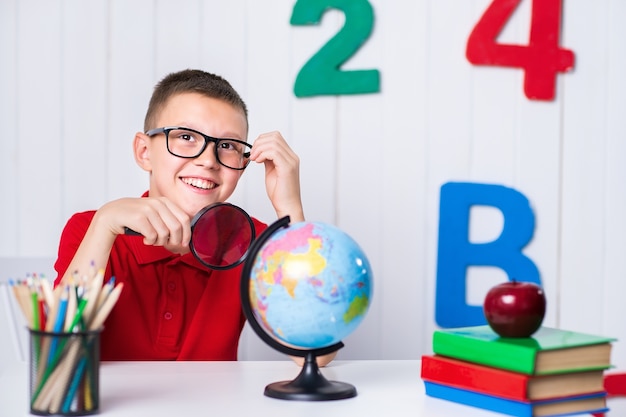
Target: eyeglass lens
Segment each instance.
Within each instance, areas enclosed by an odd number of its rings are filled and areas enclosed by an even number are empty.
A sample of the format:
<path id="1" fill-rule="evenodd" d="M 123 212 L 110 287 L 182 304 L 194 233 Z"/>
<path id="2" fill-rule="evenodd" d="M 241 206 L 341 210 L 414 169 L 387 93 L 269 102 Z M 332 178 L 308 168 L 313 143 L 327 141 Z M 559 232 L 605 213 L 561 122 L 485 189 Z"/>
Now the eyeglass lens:
<path id="1" fill-rule="evenodd" d="M 168 150 L 173 154 L 182 157 L 196 157 L 204 150 L 206 141 L 213 141 L 215 148 L 215 154 L 219 163 L 227 167 L 235 169 L 241 169 L 245 167 L 249 160 L 249 156 L 250 146 L 244 142 L 231 139 L 218 139 L 208 138 L 197 132 L 184 129 L 172 129 L 167 131 L 167 142 Z"/>

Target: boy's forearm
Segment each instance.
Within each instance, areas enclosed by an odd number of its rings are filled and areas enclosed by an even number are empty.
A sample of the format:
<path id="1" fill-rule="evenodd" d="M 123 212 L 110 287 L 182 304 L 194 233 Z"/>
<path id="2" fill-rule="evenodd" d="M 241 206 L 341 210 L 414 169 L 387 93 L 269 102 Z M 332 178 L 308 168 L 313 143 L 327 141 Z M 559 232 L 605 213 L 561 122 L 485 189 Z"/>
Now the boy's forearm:
<path id="1" fill-rule="evenodd" d="M 337 353 L 337 351 L 336 351 L 329 354 L 318 356 L 316 359 L 318 366 L 323 367 L 327 365 L 336 357 Z M 290 356 L 290 357 L 294 362 L 300 366 L 303 366 L 305 361 L 303 357 Z"/>
<path id="2" fill-rule="evenodd" d="M 64 274 L 61 283 L 66 282 L 77 271 L 80 275 L 87 274 L 91 268 L 105 268 L 107 264 L 116 235 L 103 227 L 99 227 L 96 217 L 94 217 L 83 239 L 70 264 Z"/>
<path id="3" fill-rule="evenodd" d="M 293 208 L 293 209 L 285 211 L 285 213 L 278 213 L 277 211 L 277 215 L 279 219 L 286 216 L 287 214 L 290 218 L 290 223 L 295 223 L 304 221 L 305 219 L 303 211 L 302 206 L 297 206 Z"/>

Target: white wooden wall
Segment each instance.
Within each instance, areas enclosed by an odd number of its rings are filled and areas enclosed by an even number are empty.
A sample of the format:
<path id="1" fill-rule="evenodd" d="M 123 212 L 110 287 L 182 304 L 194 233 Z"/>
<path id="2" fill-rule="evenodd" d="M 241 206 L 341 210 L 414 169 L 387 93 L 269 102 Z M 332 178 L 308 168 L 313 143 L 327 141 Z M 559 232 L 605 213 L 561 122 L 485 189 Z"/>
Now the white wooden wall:
<path id="1" fill-rule="evenodd" d="M 379 69 L 382 79 L 380 94 L 299 99 L 292 92 L 297 71 L 344 24 L 341 12 L 328 12 L 319 26 L 304 27 L 289 25 L 294 0 L 0 0 L 0 257 L 55 257 L 59 233 L 72 212 L 96 208 L 114 198 L 139 195 L 147 188 L 147 177 L 132 161 L 131 139 L 140 129 L 153 85 L 168 72 L 194 66 L 226 76 L 244 97 L 250 109 L 250 142 L 261 132 L 279 129 L 301 157 L 304 200 L 308 219 L 334 223 L 356 239 L 367 251 L 375 273 L 375 292 L 372 307 L 363 325 L 345 341 L 344 358 L 416 358 L 430 351 L 430 335 L 435 328 L 434 303 L 440 186 L 450 181 L 502 184 L 520 191 L 532 202 L 536 217 L 535 237 L 525 252 L 539 268 L 549 301 L 546 325 L 619 337 L 613 358 L 617 366 L 626 369 L 626 185 L 626 25 L 626 3 L 622 0 L 564 0 L 561 44 L 576 53 L 575 70 L 558 76 L 557 99 L 547 102 L 527 100 L 522 89 L 522 70 L 471 66 L 465 58 L 466 40 L 490 0 L 370 0 L 375 10 L 375 29 L 370 39 L 345 68 Z M 275 220 L 265 193 L 262 168 L 252 165 L 232 200 L 263 221 Z M 500 39 L 519 44 L 527 44 L 531 0 L 525 0 Z M 469 274 L 469 300 L 479 305 L 488 287 L 505 278 L 503 274 L 477 270 Z M 472 238 L 497 237 L 503 221 L 493 212 L 477 213 L 472 227 Z M 246 334 L 242 348 L 244 358 L 271 356 L 254 334 Z"/>

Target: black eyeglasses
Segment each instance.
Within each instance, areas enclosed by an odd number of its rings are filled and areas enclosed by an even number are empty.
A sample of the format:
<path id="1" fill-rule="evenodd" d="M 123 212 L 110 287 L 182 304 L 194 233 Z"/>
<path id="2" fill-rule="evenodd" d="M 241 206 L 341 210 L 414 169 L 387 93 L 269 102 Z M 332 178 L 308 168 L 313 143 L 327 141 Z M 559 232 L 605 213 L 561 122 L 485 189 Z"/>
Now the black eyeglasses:
<path id="1" fill-rule="evenodd" d="M 229 168 L 237 170 L 242 170 L 246 168 L 250 161 L 250 155 L 251 145 L 243 141 L 235 139 L 224 139 L 211 137 L 193 129 L 182 127 L 162 127 L 147 131 L 145 134 L 151 137 L 163 133 L 165 134 L 167 150 L 172 155 L 183 158 L 195 158 L 202 154 L 210 142 L 214 142 L 214 154 L 218 162 L 222 165 Z"/>

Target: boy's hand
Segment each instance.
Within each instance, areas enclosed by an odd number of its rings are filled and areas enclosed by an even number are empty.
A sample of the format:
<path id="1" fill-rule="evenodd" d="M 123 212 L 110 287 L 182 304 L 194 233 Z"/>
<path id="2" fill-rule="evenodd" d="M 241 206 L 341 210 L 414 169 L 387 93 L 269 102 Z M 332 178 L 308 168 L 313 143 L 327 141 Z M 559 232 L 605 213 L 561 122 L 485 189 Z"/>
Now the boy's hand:
<path id="1" fill-rule="evenodd" d="M 99 224 L 106 227 L 114 234 L 125 234 L 125 226 L 144 236 L 144 244 L 148 245 L 163 246 L 170 248 L 181 247 L 188 247 L 191 237 L 190 218 L 185 212 L 165 197 L 154 198 L 150 197 L 143 198 L 123 198 L 107 203 L 99 209 L 96 215 Z"/>
<path id="2" fill-rule="evenodd" d="M 292 223 L 304 220 L 300 191 L 299 166 L 299 158 L 293 151 L 278 131 L 261 134 L 254 143 L 251 152 L 250 159 L 258 163 L 264 163 L 266 175 L 265 180 L 267 193 L 279 218 L 289 215 Z"/>
<path id="3" fill-rule="evenodd" d="M 316 357 L 316 361 L 319 367 L 324 367 L 328 365 L 337 355 L 337 351 L 328 354 Z M 291 359 L 299 366 L 304 366 L 305 360 L 305 358 L 301 357 L 290 356 Z"/>

